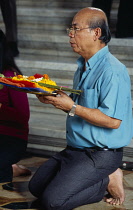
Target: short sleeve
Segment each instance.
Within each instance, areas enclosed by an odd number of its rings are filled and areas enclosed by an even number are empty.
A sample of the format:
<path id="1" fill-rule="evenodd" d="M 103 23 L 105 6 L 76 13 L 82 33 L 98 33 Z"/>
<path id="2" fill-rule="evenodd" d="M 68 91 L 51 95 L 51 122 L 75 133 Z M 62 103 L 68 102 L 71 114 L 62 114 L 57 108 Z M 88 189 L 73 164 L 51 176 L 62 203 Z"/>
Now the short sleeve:
<path id="1" fill-rule="evenodd" d="M 98 109 L 105 114 L 111 117 L 122 120 L 124 116 L 126 107 L 126 103 L 127 104 L 130 97 L 130 83 L 129 78 L 126 72 L 121 71 L 120 74 L 117 70 L 117 72 L 112 72 L 107 71 L 109 72 L 105 72 L 101 85 L 100 95 L 99 100 L 99 105 Z"/>

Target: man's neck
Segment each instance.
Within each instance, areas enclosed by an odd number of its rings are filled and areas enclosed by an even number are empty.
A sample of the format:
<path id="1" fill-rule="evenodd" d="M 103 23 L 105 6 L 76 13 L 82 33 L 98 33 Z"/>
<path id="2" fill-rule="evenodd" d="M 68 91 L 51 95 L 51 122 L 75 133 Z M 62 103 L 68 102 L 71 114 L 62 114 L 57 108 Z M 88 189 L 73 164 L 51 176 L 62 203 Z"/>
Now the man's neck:
<path id="1" fill-rule="evenodd" d="M 86 63 L 93 55 L 94 55 L 100 50 L 107 45 L 104 44 L 106 43 L 101 43 L 101 44 L 94 48 L 91 52 L 88 52 L 85 54 L 81 56 L 84 57 Z"/>

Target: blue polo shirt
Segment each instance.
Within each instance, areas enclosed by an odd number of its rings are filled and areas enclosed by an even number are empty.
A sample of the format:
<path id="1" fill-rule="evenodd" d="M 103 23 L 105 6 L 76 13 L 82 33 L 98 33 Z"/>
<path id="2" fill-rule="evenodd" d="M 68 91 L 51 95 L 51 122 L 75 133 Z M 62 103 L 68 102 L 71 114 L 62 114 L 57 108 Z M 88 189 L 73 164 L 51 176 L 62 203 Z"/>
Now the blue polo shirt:
<path id="1" fill-rule="evenodd" d="M 78 64 L 78 68 L 74 76 L 74 89 L 79 89 L 83 91 L 80 95 L 72 94 L 73 100 L 79 105 L 93 109 L 98 109 L 105 114 L 113 118 L 119 119 L 122 121 L 120 127 L 117 129 L 112 129 L 93 125 L 76 115 L 72 117 L 68 115 L 66 123 L 66 133 L 67 145 L 78 148 L 92 147 L 96 146 L 103 147 L 107 146 L 109 148 L 118 148 L 123 147 L 129 144 L 131 140 L 132 136 L 132 113 L 131 90 L 130 78 L 128 72 L 125 66 L 109 52 L 108 47 L 109 46 L 105 46 L 86 62 L 83 57 L 80 57 L 77 62 Z M 85 64 L 86 66 L 86 71 L 83 71 Z"/>

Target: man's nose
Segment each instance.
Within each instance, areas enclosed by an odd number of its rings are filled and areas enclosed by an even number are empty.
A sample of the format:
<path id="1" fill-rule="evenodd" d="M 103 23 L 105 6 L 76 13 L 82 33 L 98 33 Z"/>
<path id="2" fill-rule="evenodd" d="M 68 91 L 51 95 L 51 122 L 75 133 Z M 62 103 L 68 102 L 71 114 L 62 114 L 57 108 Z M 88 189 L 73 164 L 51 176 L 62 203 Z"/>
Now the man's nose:
<path id="1" fill-rule="evenodd" d="M 74 37 L 75 35 L 75 31 L 73 30 L 72 29 L 69 33 L 69 37 Z"/>

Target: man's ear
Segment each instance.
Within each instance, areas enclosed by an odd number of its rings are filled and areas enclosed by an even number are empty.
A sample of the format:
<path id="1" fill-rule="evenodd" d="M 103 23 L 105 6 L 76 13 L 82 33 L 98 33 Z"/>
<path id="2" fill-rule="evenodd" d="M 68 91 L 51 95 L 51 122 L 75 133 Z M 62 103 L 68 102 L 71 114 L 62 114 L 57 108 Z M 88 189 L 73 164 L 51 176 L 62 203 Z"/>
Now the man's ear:
<path id="1" fill-rule="evenodd" d="M 94 31 L 94 41 L 98 40 L 101 36 L 102 35 L 101 28 L 95 28 Z"/>

